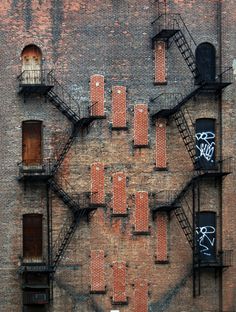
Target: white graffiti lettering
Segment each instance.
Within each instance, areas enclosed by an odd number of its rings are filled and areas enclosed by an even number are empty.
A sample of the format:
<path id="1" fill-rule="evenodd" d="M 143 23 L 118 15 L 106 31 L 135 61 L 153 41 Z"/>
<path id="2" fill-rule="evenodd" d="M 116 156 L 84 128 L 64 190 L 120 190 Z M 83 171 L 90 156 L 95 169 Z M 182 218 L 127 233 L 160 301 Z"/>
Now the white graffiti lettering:
<path id="1" fill-rule="evenodd" d="M 196 147 L 199 152 L 199 155 L 195 158 L 198 159 L 202 157 L 204 157 L 209 163 L 209 161 L 214 162 L 213 158 L 215 147 L 215 142 L 213 141 L 215 137 L 215 134 L 212 132 L 200 132 L 202 133 L 197 133 L 195 134 L 196 140 Z"/>
<path id="2" fill-rule="evenodd" d="M 197 242 L 199 243 L 200 249 L 200 253 L 203 253 L 204 255 L 211 256 L 210 249 L 209 247 L 212 246 L 213 247 L 215 243 L 215 237 L 211 238 L 209 236 L 210 233 L 211 235 L 215 233 L 215 228 L 212 226 L 202 226 L 204 227 L 200 227 L 196 228 L 196 232 L 198 236 Z M 209 245 L 210 243 L 210 246 Z"/>

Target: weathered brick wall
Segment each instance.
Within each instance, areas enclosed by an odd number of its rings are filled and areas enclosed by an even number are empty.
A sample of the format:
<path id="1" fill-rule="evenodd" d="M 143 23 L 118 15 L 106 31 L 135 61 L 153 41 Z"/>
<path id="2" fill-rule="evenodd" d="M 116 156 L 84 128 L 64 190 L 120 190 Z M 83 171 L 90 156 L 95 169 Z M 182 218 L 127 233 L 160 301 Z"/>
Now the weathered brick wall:
<path id="1" fill-rule="evenodd" d="M 69 133 L 70 124 L 60 112 L 42 97 L 22 99 L 18 94 L 17 76 L 21 70 L 20 56 L 23 48 L 29 44 L 35 44 L 41 48 L 45 67 L 54 69 L 56 76 L 72 95 L 82 103 L 90 103 L 94 101 L 99 104 L 92 110 L 93 115 L 106 115 L 106 119 L 93 122 L 87 132 L 80 133 L 62 165 L 58 175 L 68 180 L 77 193 L 92 191 L 100 192 L 94 200 L 103 200 L 103 185 L 96 184 L 100 178 L 92 174 L 96 164 L 104 164 L 104 187 L 106 207 L 97 209 L 88 221 L 81 221 L 68 248 L 55 276 L 52 311 L 59 312 L 66 306 L 68 311 L 103 311 L 118 310 L 123 312 L 134 311 L 145 312 L 147 303 L 150 311 L 236 311 L 234 294 L 236 277 L 235 260 L 232 267 L 224 271 L 222 289 L 219 276 L 215 276 L 212 270 L 204 270 L 201 275 L 201 297 L 192 298 L 192 256 L 190 247 L 173 213 L 166 217 L 153 219 L 150 209 L 152 204 L 151 193 L 166 190 L 179 190 L 192 176 L 192 164 L 173 119 L 167 121 L 165 134 L 161 133 L 163 141 L 166 135 L 166 154 L 161 149 L 161 156 L 155 151 L 158 134 L 150 116 L 160 104 L 149 100 L 163 92 L 181 92 L 186 95 L 194 88 L 191 74 L 174 43 L 166 52 L 166 71 L 161 80 L 167 79 L 167 85 L 155 86 L 155 54 L 151 44 L 152 29 L 151 23 L 157 16 L 159 3 L 152 1 L 121 1 L 105 0 L 91 1 L 59 0 L 9 1 L 3 0 L 0 4 L 0 74 L 2 78 L 0 84 L 1 104 L 0 125 L 1 159 L 0 202 L 0 243 L 1 249 L 0 266 L 3 282 L 0 292 L 1 312 L 22 311 L 21 279 L 17 272 L 22 254 L 22 214 L 27 213 L 43 213 L 43 240 L 45 260 L 47 256 L 47 232 L 46 187 L 44 183 L 24 184 L 17 181 L 17 164 L 22 158 L 22 142 L 21 125 L 24 120 L 43 120 L 43 150 L 45 158 L 53 158 Z M 235 249 L 236 242 L 234 232 L 236 217 L 233 209 L 236 197 L 234 188 L 236 175 L 232 174 L 223 180 L 223 219 L 221 218 L 220 185 L 214 180 L 201 182 L 201 210 L 217 212 L 217 235 L 218 249 Z M 216 119 L 216 154 L 220 157 L 220 143 L 222 143 L 224 156 L 235 155 L 235 89 L 233 84 L 224 91 L 222 108 L 223 116 L 223 142 L 220 135 L 219 99 L 213 95 L 198 96 L 186 104 L 193 121 L 203 117 Z M 218 65 L 220 60 L 219 46 L 220 32 L 217 22 L 218 1 L 206 0 L 178 1 L 168 1 L 168 11 L 180 12 L 197 44 L 207 41 L 215 45 Z M 222 1 L 222 15 L 223 65 L 232 64 L 235 50 L 234 33 L 235 5 L 233 0 Z M 149 144 L 143 148 L 134 148 L 134 111 L 141 102 L 149 105 L 148 122 L 144 119 L 146 129 L 141 132 L 142 146 Z M 52 194 L 52 233 L 54 242 L 64 221 L 71 212 L 56 196 Z M 137 217 L 135 194 L 149 192 L 149 208 L 145 223 L 145 230 L 136 235 Z M 122 196 L 126 195 L 127 210 L 114 205 L 114 179 L 120 172 L 126 179 L 126 189 L 122 188 Z M 123 93 L 120 101 L 127 106 L 126 115 L 121 114 L 122 122 L 118 118 L 116 126 L 122 125 L 122 129 L 112 129 L 115 118 L 112 111 L 116 100 L 113 93 L 120 86 Z M 122 288 L 122 306 L 114 305 L 114 275 L 116 264 L 124 264 L 125 278 L 117 281 L 116 290 Z M 100 272 L 98 284 L 91 277 L 97 265 Z M 98 264 L 94 260 L 94 252 L 103 256 Z M 191 190 L 187 193 L 188 203 L 192 204 Z M 166 171 L 155 171 L 157 167 L 168 167 Z M 221 225 L 223 221 L 223 238 L 221 242 Z M 71 191 L 65 183 L 65 191 Z M 103 75 L 105 79 L 103 97 Z"/>

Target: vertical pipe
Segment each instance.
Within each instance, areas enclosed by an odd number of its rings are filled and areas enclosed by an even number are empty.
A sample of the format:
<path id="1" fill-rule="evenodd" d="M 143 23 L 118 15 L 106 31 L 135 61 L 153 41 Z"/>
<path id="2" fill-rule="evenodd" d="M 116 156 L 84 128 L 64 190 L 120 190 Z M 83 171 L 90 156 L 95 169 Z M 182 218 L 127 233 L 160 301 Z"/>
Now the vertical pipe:
<path id="1" fill-rule="evenodd" d="M 193 296 L 195 299 L 196 295 L 196 267 L 195 263 L 196 251 L 196 246 L 195 231 L 196 227 L 195 220 L 195 215 L 196 211 L 195 206 L 195 185 L 194 187 L 195 182 L 193 182 L 192 189 L 192 205 L 193 209 L 192 214 L 192 237 L 193 241 L 192 252 L 192 261 L 193 279 Z"/>
<path id="2" fill-rule="evenodd" d="M 201 208 L 200 205 L 200 201 L 201 197 L 200 192 L 200 184 L 198 179 L 197 184 L 197 215 L 196 227 L 199 228 L 199 220 Z M 200 257 L 199 244 L 197 247 L 198 263 L 198 294 L 200 297 L 201 293 L 201 264 Z"/>
<path id="3" fill-rule="evenodd" d="M 221 71 L 222 65 L 222 1 L 218 0 L 217 5 L 217 19 L 218 39 L 218 43 L 219 49 L 218 47 L 219 55 L 219 67 Z M 222 178 L 220 178 L 219 183 L 219 238 L 219 248 L 220 252 L 222 250 L 223 228 L 222 229 L 223 223 L 223 202 L 222 193 L 223 189 L 222 184 Z M 219 94 L 218 107 L 219 129 L 219 156 L 222 161 L 223 151 L 223 141 L 222 120 L 222 91 L 220 91 Z M 223 311 L 223 277 L 222 275 L 223 271 L 222 269 L 219 273 L 219 311 Z M 222 170 L 222 167 L 219 169 Z"/>

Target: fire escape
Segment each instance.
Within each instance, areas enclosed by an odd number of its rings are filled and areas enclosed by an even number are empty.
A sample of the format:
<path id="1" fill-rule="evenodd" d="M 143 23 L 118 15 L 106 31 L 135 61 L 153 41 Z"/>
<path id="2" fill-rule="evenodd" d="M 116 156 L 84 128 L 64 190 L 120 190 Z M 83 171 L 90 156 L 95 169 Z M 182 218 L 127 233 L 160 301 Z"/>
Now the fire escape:
<path id="1" fill-rule="evenodd" d="M 65 89 L 57 80 L 54 76 L 52 71 L 40 70 L 42 71 L 25 71 L 18 77 L 19 83 L 19 94 L 25 98 L 37 95 L 43 96 L 48 100 L 71 122 L 71 126 L 70 135 L 66 138 L 55 160 L 43 159 L 42 164 L 35 166 L 30 166 L 22 162 L 18 164 L 19 168 L 19 180 L 24 182 L 31 181 L 46 181 L 47 189 L 48 213 L 48 259 L 47 263 L 22 263 L 18 271 L 22 274 L 23 280 L 23 305 L 47 305 L 53 296 L 53 285 L 52 281 L 57 268 L 73 236 L 80 221 L 84 219 L 88 221 L 90 213 L 100 206 L 91 202 L 91 193 L 75 193 L 71 185 L 64 179 L 60 178 L 59 169 L 75 140 L 75 138 L 95 120 L 104 118 L 104 116 L 93 115 L 93 110 L 98 103 L 95 103 L 82 109 L 79 104 Z M 51 195 L 49 190 L 53 191 L 58 198 L 69 208 L 70 214 L 62 226 L 57 238 L 53 240 L 52 235 L 52 212 L 50 207 Z M 34 276 L 34 283 L 30 282 Z"/>
<path id="2" fill-rule="evenodd" d="M 199 185 L 203 179 L 222 179 L 232 172 L 231 165 L 231 158 L 223 159 L 216 159 L 212 168 L 205 167 L 205 164 L 196 160 L 196 155 L 195 130 L 191 117 L 185 105 L 189 101 L 201 93 L 217 95 L 221 93 L 223 89 L 232 83 L 232 68 L 219 69 L 214 80 L 207 81 L 202 78 L 197 66 L 192 47 L 197 46 L 182 18 L 179 14 L 169 14 L 165 13 L 160 15 L 152 24 L 154 33 L 152 39 L 153 48 L 157 42 L 161 41 L 166 43 L 166 47 L 170 48 L 173 43 L 175 43 L 194 79 L 195 83 L 187 93 L 183 95 L 179 93 L 163 93 L 150 100 L 155 110 L 152 115 L 153 122 L 158 118 L 173 118 L 192 162 L 194 170 L 191 178 L 181 186 L 179 190 L 174 190 L 162 191 L 156 194 L 157 198 L 152 208 L 153 216 L 159 211 L 165 211 L 169 213 L 173 211 L 184 234 L 192 250 L 193 258 L 193 296 L 200 295 L 200 270 L 204 268 L 213 268 L 216 270 L 220 270 L 231 265 L 231 250 L 219 251 L 215 261 L 210 263 L 202 262 L 200 258 L 196 235 L 196 230 L 199 226 L 197 214 L 201 211 Z M 158 109 L 155 109 L 155 103 L 158 103 Z M 189 203 L 190 195 L 193 202 Z"/>

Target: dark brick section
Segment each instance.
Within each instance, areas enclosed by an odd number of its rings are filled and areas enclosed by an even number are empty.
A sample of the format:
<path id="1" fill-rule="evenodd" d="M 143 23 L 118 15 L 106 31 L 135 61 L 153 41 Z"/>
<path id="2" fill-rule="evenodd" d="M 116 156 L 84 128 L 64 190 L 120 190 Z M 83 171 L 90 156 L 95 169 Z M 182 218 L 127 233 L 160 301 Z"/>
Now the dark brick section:
<path id="1" fill-rule="evenodd" d="M 72 311 L 88 312 L 129 311 L 170 312 L 236 311 L 235 291 L 236 287 L 236 261 L 234 257 L 230 266 L 222 270 L 205 268 L 201 270 L 201 295 L 193 298 L 192 279 L 192 251 L 173 211 L 168 210 L 153 213 L 151 195 L 168 194 L 162 199 L 167 207 L 173 195 L 181 191 L 196 173 L 173 117 L 151 120 L 152 114 L 156 113 L 165 102 L 149 101 L 162 93 L 181 93 L 184 97 L 196 88 L 191 72 L 174 42 L 163 44 L 161 54 L 156 54 L 152 43 L 153 29 L 151 22 L 164 10 L 164 1 L 136 0 L 98 0 L 94 1 L 76 0 L 1 0 L 0 5 L 0 88 L 1 103 L 0 124 L 0 166 L 1 170 L 0 189 L 0 266 L 2 283 L 0 293 L 0 312 L 21 312 L 23 307 L 22 275 L 18 274 L 23 254 L 22 219 L 24 214 L 36 213 L 43 215 L 43 263 L 48 264 L 48 207 L 52 216 L 52 243 L 54 244 L 71 212 L 66 203 L 52 193 L 47 194 L 46 181 L 33 179 L 24 182 L 18 180 L 19 172 L 17 164 L 22 161 L 22 122 L 29 120 L 42 121 L 42 152 L 44 160 L 56 160 L 71 132 L 71 124 L 61 112 L 41 95 L 19 96 L 17 76 L 21 73 L 21 53 L 25 46 L 33 44 L 41 48 L 43 68 L 52 69 L 55 76 L 65 89 L 80 105 L 81 110 L 101 118 L 90 123 L 87 129 L 79 131 L 55 178 L 62 183 L 64 189 L 75 201 L 80 200 L 85 193 L 93 192 L 92 201 L 97 209 L 80 221 L 54 277 L 53 297 L 50 312 Z M 194 54 L 198 44 L 208 42 L 215 46 L 217 67 L 235 64 L 236 43 L 235 38 L 236 9 L 234 0 L 221 1 L 213 0 L 169 0 L 166 12 L 179 12 L 196 44 L 192 42 L 191 47 Z M 184 105 L 188 125 L 194 136 L 195 120 L 201 118 L 215 118 L 216 159 L 234 156 L 236 149 L 236 113 L 235 106 L 236 90 L 234 81 L 222 94 L 206 93 L 198 94 Z M 236 215 L 234 209 L 236 200 L 235 171 L 222 180 L 218 177 L 201 179 L 194 193 L 196 198 L 199 190 L 201 211 L 216 212 L 216 251 L 232 250 L 235 257 L 236 240 L 235 235 Z M 188 218 L 192 222 L 193 191 L 189 187 L 181 203 Z M 145 103 L 145 115 L 134 132 L 135 110 L 140 104 Z M 145 201 L 137 206 L 137 194 L 145 194 Z M 75 101 L 71 101 L 73 110 L 79 112 Z"/>

